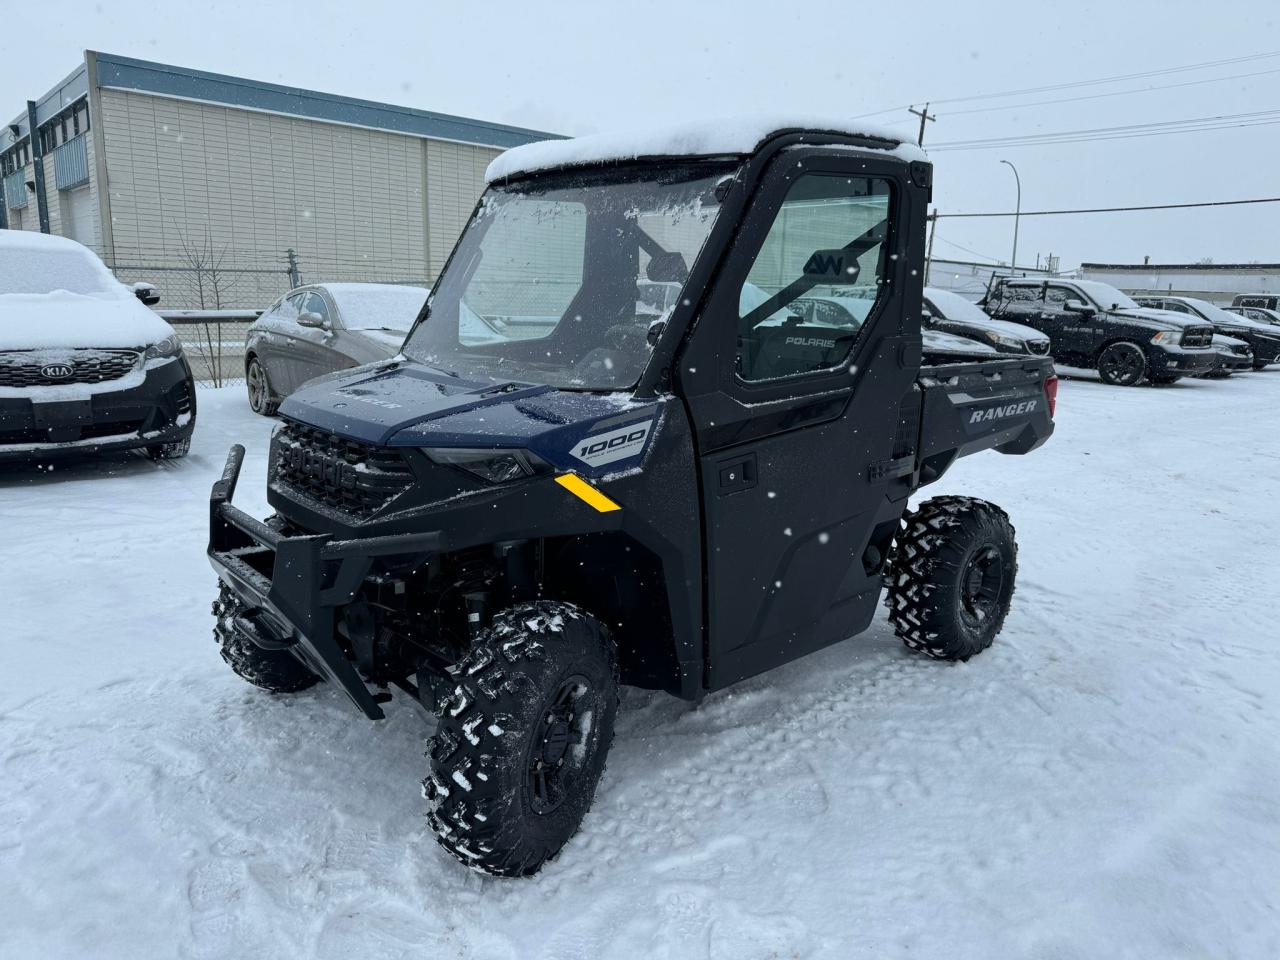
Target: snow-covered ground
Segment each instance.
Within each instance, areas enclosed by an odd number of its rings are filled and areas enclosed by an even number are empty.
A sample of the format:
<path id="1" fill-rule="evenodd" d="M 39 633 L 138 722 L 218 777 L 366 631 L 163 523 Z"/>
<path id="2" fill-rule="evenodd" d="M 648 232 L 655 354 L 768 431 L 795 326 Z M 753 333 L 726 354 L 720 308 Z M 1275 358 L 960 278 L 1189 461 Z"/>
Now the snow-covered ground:
<path id="1" fill-rule="evenodd" d="M 1013 611 L 993 649 L 967 664 L 941 665 L 907 653 L 880 618 L 869 633 L 690 707 L 663 696 L 630 691 L 597 803 L 566 852 L 533 881 L 492 881 L 466 871 L 436 848 L 422 822 L 423 718 L 404 702 L 379 726 L 361 719 L 332 688 L 278 700 L 244 685 L 222 665 L 209 632 L 214 579 L 204 559 L 207 490 L 233 440 L 251 449 L 236 501 L 261 512 L 268 422 L 250 415 L 239 388 L 204 392 L 192 457 L 160 466 L 135 456 L 0 473 L 0 956 L 7 958 L 271 957 L 710 958 L 1270 958 L 1280 955 L 1280 637 L 1280 371 L 1158 389 L 1115 389 L 1082 378 L 1062 384 L 1057 436 L 1031 457 L 969 457 L 930 492 L 966 492 L 1002 503 L 1018 528 L 1021 574 Z"/>

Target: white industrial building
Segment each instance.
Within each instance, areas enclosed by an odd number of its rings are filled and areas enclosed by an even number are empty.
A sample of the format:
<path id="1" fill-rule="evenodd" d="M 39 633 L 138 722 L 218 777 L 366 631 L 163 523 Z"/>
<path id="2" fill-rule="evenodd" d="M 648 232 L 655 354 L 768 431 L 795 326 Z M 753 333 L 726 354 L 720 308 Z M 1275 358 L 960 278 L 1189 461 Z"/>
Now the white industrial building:
<path id="1" fill-rule="evenodd" d="M 1082 263 L 1078 271 L 1081 278 L 1106 282 L 1128 293 L 1154 292 L 1200 298 L 1222 305 L 1229 305 L 1235 295 L 1280 295 L 1280 264 L 1116 264 Z"/>
<path id="2" fill-rule="evenodd" d="M 501 150 L 554 134 L 276 85 L 89 51 L 73 73 L 0 128 L 1 227 L 49 232 L 74 238 L 93 248 L 122 279 L 154 281 L 169 307 L 262 307 L 293 283 L 326 280 L 433 282 L 482 190 L 485 167 Z"/>

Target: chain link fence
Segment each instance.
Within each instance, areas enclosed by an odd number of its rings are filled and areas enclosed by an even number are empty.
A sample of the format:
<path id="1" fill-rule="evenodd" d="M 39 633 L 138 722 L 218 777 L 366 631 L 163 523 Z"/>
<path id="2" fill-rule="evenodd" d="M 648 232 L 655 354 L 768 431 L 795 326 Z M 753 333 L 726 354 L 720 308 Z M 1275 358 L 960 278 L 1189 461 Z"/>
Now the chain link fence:
<path id="1" fill-rule="evenodd" d="M 343 282 L 395 283 L 430 287 L 422 258 L 358 252 L 345 257 L 293 250 L 259 251 L 183 241 L 170 250 L 132 250 L 111 267 L 118 279 L 125 283 L 146 282 L 156 287 L 161 299 L 156 311 L 175 328 L 199 385 L 216 387 L 245 382 L 245 340 L 249 328 L 258 315 L 291 289 L 308 283 Z"/>

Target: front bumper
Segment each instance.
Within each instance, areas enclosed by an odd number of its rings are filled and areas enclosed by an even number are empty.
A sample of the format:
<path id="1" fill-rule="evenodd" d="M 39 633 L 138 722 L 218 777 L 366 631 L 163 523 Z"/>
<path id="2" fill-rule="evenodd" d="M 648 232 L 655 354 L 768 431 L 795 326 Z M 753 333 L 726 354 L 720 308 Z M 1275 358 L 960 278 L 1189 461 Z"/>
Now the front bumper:
<path id="1" fill-rule="evenodd" d="M 1186 349 L 1179 347 L 1153 349 L 1150 355 L 1151 373 L 1155 375 L 1174 376 L 1197 376 L 1214 370 L 1218 363 L 1218 354 L 1213 348 L 1197 349 Z"/>
<path id="2" fill-rule="evenodd" d="M 389 698 L 389 693 L 371 691 L 338 641 L 337 622 L 339 608 L 354 601 L 376 558 L 424 556 L 444 550 L 444 534 L 433 532 L 335 541 L 331 534 L 287 535 L 231 505 L 245 450 L 238 444 L 231 448 L 223 473 L 211 490 L 208 557 L 215 571 L 247 608 L 243 628 L 250 639 L 267 649 L 287 650 L 316 672 L 340 687 L 371 720 L 384 717 L 380 704 Z"/>
<path id="3" fill-rule="evenodd" d="M 196 396 L 191 370 L 184 356 L 143 369 L 140 377 L 135 373 L 114 389 L 111 381 L 95 385 L 81 396 L 68 398 L 59 393 L 45 394 L 36 389 L 8 390 L 0 398 L 0 460 L 25 460 L 145 447 L 184 440 L 195 430 Z"/>

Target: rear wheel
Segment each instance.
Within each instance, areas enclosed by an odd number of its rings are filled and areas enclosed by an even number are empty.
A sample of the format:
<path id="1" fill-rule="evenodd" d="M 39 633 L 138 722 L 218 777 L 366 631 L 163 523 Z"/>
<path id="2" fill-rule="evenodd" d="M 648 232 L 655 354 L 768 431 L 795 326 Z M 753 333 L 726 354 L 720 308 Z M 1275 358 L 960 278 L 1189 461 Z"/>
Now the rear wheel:
<path id="1" fill-rule="evenodd" d="M 1130 386 L 1137 385 L 1147 373 L 1146 355 L 1139 345 L 1129 342 L 1119 342 L 1108 345 L 1099 356 L 1098 371 L 1103 381 L 1111 385 Z"/>
<path id="2" fill-rule="evenodd" d="M 1015 532 L 1006 514 L 993 504 L 972 498 L 949 496 L 930 499 L 906 515 L 889 563 L 887 601 L 894 631 L 908 647 L 936 659 L 965 661 L 990 646 L 1002 627 L 1014 589 L 1017 568 Z"/>
<path id="3" fill-rule="evenodd" d="M 265 416 L 273 416 L 276 412 L 277 404 L 273 402 L 271 389 L 265 368 L 258 357 L 253 356 L 249 359 L 246 369 L 246 383 L 250 407 L 255 413 Z"/>
<path id="4" fill-rule="evenodd" d="M 571 604 L 541 601 L 514 607 L 499 614 L 454 671 L 459 680 L 454 692 L 441 702 L 439 728 L 429 742 L 430 774 L 422 785 L 429 806 L 428 823 L 441 846 L 462 863 L 489 875 L 508 877 L 531 876 L 558 853 L 577 830 L 593 800 L 612 738 L 617 704 L 617 666 L 613 645 L 604 626 Z"/>
<path id="5" fill-rule="evenodd" d="M 219 644 L 222 658 L 239 677 L 271 693 L 290 693 L 302 691 L 318 683 L 320 678 L 285 650 L 264 650 L 236 628 L 234 621 L 246 613 L 246 608 L 226 585 L 220 582 L 219 594 L 212 607 L 212 612 L 215 619 L 214 636 Z"/>

